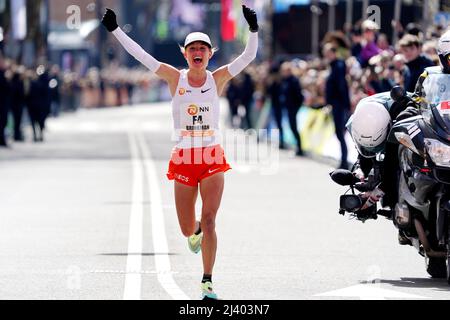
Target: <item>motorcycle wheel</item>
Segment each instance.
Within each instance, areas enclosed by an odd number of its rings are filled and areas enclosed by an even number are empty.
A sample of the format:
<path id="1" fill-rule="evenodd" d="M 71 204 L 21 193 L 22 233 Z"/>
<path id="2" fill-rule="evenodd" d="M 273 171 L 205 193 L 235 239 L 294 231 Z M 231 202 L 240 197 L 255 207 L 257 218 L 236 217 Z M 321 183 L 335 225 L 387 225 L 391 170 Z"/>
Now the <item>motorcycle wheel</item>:
<path id="1" fill-rule="evenodd" d="M 447 281 L 450 286 L 450 255 L 448 255 L 447 258 Z M 449 246 L 450 248 L 450 243 Z"/>
<path id="2" fill-rule="evenodd" d="M 427 269 L 428 274 L 433 278 L 447 278 L 449 281 L 448 275 L 448 271 L 449 271 L 447 266 L 446 259 L 444 258 L 436 258 L 430 257 L 432 258 L 428 258 Z"/>
<path id="3" fill-rule="evenodd" d="M 450 285 L 450 215 L 448 215 L 447 217 L 447 221 L 448 227 L 447 225 L 448 230 L 447 237 L 447 262 L 446 275 L 448 284 Z"/>

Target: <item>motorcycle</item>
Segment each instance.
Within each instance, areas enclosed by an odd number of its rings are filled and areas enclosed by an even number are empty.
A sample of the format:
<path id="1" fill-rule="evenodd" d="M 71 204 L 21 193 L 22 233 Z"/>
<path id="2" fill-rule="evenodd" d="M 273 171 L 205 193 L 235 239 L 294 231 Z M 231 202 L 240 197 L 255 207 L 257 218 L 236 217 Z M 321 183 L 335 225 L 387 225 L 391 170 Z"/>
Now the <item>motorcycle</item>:
<path id="1" fill-rule="evenodd" d="M 394 210 L 377 210 L 376 205 L 362 210 L 364 200 L 361 193 L 356 195 L 355 190 L 362 192 L 371 190 L 379 184 L 380 180 L 379 168 L 375 165 L 368 178 L 363 181 L 359 180 L 352 171 L 344 170 L 336 170 L 331 173 L 332 180 L 341 185 L 350 186 L 351 194 L 345 194 L 340 197 L 340 214 L 347 212 L 364 222 L 369 219 L 375 219 L 379 216 L 383 216 L 391 220 L 409 244 L 415 247 L 420 255 L 425 258 L 428 273 L 435 278 L 446 278 L 450 285 L 450 76 L 439 73 L 430 73 L 423 83 L 418 115 L 404 119 L 394 123 L 388 135 L 389 142 L 398 144 L 399 169 L 398 176 L 398 200 Z M 404 99 L 411 99 L 402 88 L 396 87 L 391 92 L 391 97 L 396 103 Z M 382 159 L 384 155 L 380 154 L 376 156 Z"/>

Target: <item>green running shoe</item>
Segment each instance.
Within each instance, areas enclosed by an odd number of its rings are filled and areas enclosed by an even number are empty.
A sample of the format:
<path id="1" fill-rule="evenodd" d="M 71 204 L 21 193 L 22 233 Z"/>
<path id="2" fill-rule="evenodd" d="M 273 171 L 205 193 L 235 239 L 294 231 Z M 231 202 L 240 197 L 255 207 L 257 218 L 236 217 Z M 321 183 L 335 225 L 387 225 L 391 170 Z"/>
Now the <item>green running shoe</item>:
<path id="1" fill-rule="evenodd" d="M 193 253 L 197 254 L 201 249 L 201 244 L 203 236 L 203 234 L 201 231 L 199 235 L 194 234 L 189 237 L 188 238 L 188 242 L 189 248 Z"/>
<path id="2" fill-rule="evenodd" d="M 210 281 L 201 284 L 202 295 L 202 299 L 205 300 L 218 300 L 218 298 L 216 294 L 214 292 L 212 286 L 212 282 L 208 282 Z"/>

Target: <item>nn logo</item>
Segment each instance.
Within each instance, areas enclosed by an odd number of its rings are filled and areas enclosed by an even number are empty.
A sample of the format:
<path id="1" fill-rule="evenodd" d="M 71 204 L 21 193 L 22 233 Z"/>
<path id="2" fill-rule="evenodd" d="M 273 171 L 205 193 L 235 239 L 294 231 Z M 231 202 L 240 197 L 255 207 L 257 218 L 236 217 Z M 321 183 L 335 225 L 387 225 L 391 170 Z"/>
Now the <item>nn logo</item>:
<path id="1" fill-rule="evenodd" d="M 195 105 L 190 105 L 187 110 L 187 113 L 192 116 L 195 116 L 198 112 L 198 107 Z"/>
<path id="2" fill-rule="evenodd" d="M 196 105 L 190 105 L 187 110 L 187 112 L 190 116 L 194 116 L 198 114 L 199 112 L 204 113 L 204 112 L 208 112 L 210 111 L 210 107 L 199 107 Z"/>

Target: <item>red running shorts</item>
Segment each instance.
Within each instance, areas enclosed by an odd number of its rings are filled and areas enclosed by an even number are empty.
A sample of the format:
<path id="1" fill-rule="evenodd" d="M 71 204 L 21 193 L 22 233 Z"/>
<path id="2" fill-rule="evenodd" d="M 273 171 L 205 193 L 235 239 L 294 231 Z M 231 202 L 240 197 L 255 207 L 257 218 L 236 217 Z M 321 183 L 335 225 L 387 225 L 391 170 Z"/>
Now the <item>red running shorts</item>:
<path id="1" fill-rule="evenodd" d="M 230 165 L 226 161 L 223 148 L 219 145 L 214 146 L 184 149 L 173 148 L 171 158 L 168 169 L 167 176 L 169 180 L 174 180 L 189 186 L 197 186 L 200 181 L 213 175 L 220 172 L 225 172 L 231 169 Z"/>

